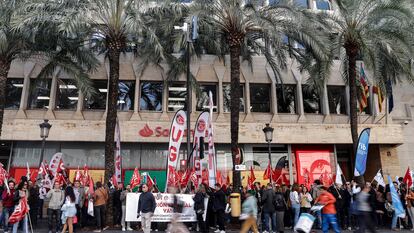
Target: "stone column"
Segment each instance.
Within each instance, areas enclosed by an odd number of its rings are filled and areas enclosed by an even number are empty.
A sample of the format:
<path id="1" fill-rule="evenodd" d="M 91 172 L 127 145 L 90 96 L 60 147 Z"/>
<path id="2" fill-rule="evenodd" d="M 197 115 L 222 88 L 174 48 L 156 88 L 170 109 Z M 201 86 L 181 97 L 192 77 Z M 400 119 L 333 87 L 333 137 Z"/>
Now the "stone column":
<path id="1" fill-rule="evenodd" d="M 162 113 L 159 120 L 165 121 L 169 121 L 169 117 L 167 111 L 168 113 L 168 82 L 164 82 L 163 85 L 163 95 L 162 100 L 163 98 L 162 109 Z"/>
<path id="2" fill-rule="evenodd" d="M 302 86 L 300 81 L 298 81 L 297 84 L 297 106 L 298 104 L 297 109 L 299 117 L 298 121 L 305 121 L 305 116 L 303 100 Z"/>
<path id="3" fill-rule="evenodd" d="M 134 106 L 133 113 L 130 119 L 131 120 L 141 120 L 141 118 L 139 112 L 139 100 L 141 89 L 140 84 L 140 80 L 139 75 L 136 75 L 134 71 L 136 83 L 135 84 L 134 101 Z"/>
<path id="4" fill-rule="evenodd" d="M 329 100 L 328 95 L 327 85 L 325 81 L 322 91 L 321 96 L 322 109 L 322 113 L 324 116 L 324 122 L 329 122 L 330 118 Z"/>
<path id="5" fill-rule="evenodd" d="M 27 109 L 29 93 L 30 91 L 30 74 L 34 68 L 35 67 L 35 63 L 31 62 L 26 62 L 24 65 L 24 81 L 22 90 L 21 99 L 18 112 L 17 111 L 16 118 L 19 119 L 23 119 L 27 118 L 25 111 Z"/>
<path id="6" fill-rule="evenodd" d="M 50 91 L 49 102 L 49 106 L 47 111 L 45 115 L 45 119 L 55 119 L 54 110 L 56 105 L 57 89 L 57 76 L 59 71 L 56 71 L 52 77 L 51 87 Z"/>
<path id="7" fill-rule="evenodd" d="M 76 111 L 73 116 L 73 118 L 79 120 L 83 120 L 84 118 L 83 113 L 82 115 L 84 100 L 84 95 L 79 89 L 78 92 L 78 99 Z"/>

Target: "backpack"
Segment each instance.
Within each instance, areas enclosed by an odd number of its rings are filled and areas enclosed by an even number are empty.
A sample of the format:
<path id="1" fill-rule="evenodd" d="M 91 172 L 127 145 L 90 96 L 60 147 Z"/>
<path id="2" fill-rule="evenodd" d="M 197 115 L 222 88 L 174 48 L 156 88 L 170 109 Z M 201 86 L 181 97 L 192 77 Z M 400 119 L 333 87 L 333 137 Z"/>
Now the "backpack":
<path id="1" fill-rule="evenodd" d="M 273 204 L 276 210 L 281 210 L 286 208 L 285 201 L 284 203 L 283 196 L 280 194 L 275 194 L 275 196 L 273 198 Z"/>

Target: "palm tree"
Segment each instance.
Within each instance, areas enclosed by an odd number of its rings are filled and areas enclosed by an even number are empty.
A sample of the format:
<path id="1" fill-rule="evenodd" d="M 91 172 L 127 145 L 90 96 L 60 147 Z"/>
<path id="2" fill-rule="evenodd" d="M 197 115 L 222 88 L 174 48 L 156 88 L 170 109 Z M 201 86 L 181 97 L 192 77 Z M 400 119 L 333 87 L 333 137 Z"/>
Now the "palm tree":
<path id="1" fill-rule="evenodd" d="M 373 76 L 377 83 L 381 84 L 381 89 L 385 91 L 385 84 L 390 77 L 394 82 L 397 76 L 401 74 L 400 78 L 404 77 L 411 81 L 413 80 L 413 76 L 410 64 L 413 52 L 413 32 L 412 28 L 409 24 L 413 16 L 409 1 L 403 0 L 336 0 L 336 10 L 334 14 L 322 13 L 319 14 L 320 19 L 326 26 L 326 30 L 332 32 L 333 50 L 343 49 L 345 53 L 342 60 L 343 66 L 343 76 L 347 81 L 349 86 L 350 106 L 350 124 L 353 147 L 353 151 L 356 152 L 358 140 L 357 101 L 358 96 L 357 87 L 358 83 L 357 62 L 357 57 L 362 57 L 362 61 L 373 71 Z"/>
<path id="2" fill-rule="evenodd" d="M 38 25 L 38 27 L 27 27 L 19 24 L 24 17 L 26 5 L 31 1 L 23 0 L 1 0 L 0 3 L 0 98 L 0 132 L 2 127 L 6 93 L 6 85 L 8 73 L 12 62 L 17 59 L 24 60 L 33 58 L 44 61 L 45 65 L 38 76 L 40 78 L 50 77 L 58 67 L 74 78 L 79 90 L 86 94 L 86 96 L 93 94 L 87 73 L 95 69 L 98 64 L 98 60 L 87 50 L 82 48 L 82 35 L 78 35 L 78 39 L 73 39 L 72 37 L 60 32 L 56 26 L 51 24 Z"/>
<path id="3" fill-rule="evenodd" d="M 231 146 L 233 165 L 233 185 L 237 186 L 241 185 L 240 173 L 234 170 L 236 163 L 236 156 L 238 149 L 240 98 L 240 69 L 241 59 L 251 64 L 254 55 L 263 55 L 272 69 L 279 83 L 283 83 L 280 71 L 286 68 L 289 56 L 297 59 L 300 63 L 306 61 L 305 56 L 309 54 L 318 61 L 328 60 L 327 53 L 324 44 L 325 38 L 316 27 L 310 13 L 306 11 L 302 11 L 287 3 L 281 3 L 265 6 L 259 1 L 229 0 L 196 0 L 184 9 L 188 16 L 197 15 L 199 24 L 199 38 L 194 44 L 192 50 L 193 54 L 206 53 L 215 54 L 223 59 L 226 54 L 230 54 L 231 86 L 230 94 L 231 98 Z M 304 49 L 299 49 L 290 45 L 294 43 L 300 43 Z M 289 38 L 290 43 L 284 43 L 286 37 Z M 307 69 L 308 65 L 304 64 L 300 68 Z M 183 43 L 181 49 L 186 45 Z"/>

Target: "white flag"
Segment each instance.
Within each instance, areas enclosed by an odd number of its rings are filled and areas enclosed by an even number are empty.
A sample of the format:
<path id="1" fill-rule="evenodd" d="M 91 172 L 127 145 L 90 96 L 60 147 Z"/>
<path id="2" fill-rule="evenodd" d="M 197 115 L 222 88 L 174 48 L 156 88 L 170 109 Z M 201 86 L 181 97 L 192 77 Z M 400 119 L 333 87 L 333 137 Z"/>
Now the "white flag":
<path id="1" fill-rule="evenodd" d="M 208 128 L 209 126 L 208 143 L 208 160 L 209 180 L 209 187 L 214 188 L 216 181 L 216 156 L 214 144 L 213 119 L 213 100 L 212 93 L 210 90 L 209 95 L 209 109 L 210 113 L 209 116 L 209 121 Z"/>
<path id="2" fill-rule="evenodd" d="M 374 178 L 375 182 L 376 180 L 379 186 L 380 185 L 384 187 L 385 189 L 386 184 L 385 186 L 385 182 L 381 173 L 381 168 L 377 173 Z"/>
<path id="3" fill-rule="evenodd" d="M 343 174 L 341 169 L 339 165 L 340 164 L 337 164 L 336 173 L 335 183 L 338 184 L 339 184 L 343 185 L 342 178 L 342 174 Z"/>

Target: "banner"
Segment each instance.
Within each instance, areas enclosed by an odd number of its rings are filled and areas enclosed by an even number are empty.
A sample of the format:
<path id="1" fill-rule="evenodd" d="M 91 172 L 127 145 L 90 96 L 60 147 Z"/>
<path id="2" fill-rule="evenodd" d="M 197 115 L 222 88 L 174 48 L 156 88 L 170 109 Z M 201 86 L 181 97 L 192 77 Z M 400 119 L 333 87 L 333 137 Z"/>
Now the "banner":
<path id="1" fill-rule="evenodd" d="M 214 188 L 216 180 L 216 156 L 214 144 L 213 135 L 213 119 L 212 121 L 213 113 L 213 102 L 212 93 L 210 90 L 209 95 L 209 108 L 210 114 L 209 118 L 209 122 L 208 126 L 209 126 L 208 132 L 209 130 L 208 139 L 208 156 L 209 186 L 212 188 Z"/>
<path id="2" fill-rule="evenodd" d="M 116 119 L 115 134 L 116 145 L 115 154 L 115 174 L 116 180 L 118 183 L 122 182 L 122 166 L 121 147 L 121 139 L 119 123 L 118 118 Z M 116 185 L 115 183 L 114 185 Z"/>
<path id="3" fill-rule="evenodd" d="M 393 184 L 391 177 L 388 174 L 388 181 L 390 189 L 390 191 L 392 199 L 392 204 L 394 208 L 395 213 L 398 217 L 403 218 L 406 216 L 404 208 L 403 208 L 399 194 L 398 194 L 396 189 Z"/>
<path id="4" fill-rule="evenodd" d="M 355 165 L 354 176 L 363 176 L 366 170 L 366 166 L 368 151 L 370 132 L 370 128 L 365 128 L 361 133 L 359 137 L 356 155 Z"/>
<path id="5" fill-rule="evenodd" d="M 172 207 L 173 203 L 173 194 L 157 193 L 153 193 L 157 206 L 155 210 L 152 218 L 152 222 L 171 222 L 173 211 Z M 183 211 L 179 216 L 178 221 L 183 222 L 197 222 L 196 214 L 194 210 L 194 206 L 193 195 L 189 194 L 177 194 L 177 196 L 184 204 Z M 141 218 L 137 218 L 138 201 L 139 199 L 140 193 L 128 193 L 126 201 L 126 221 L 130 221 L 135 222 L 141 221 Z"/>
<path id="6" fill-rule="evenodd" d="M 173 174 L 177 166 L 178 161 L 179 157 L 179 153 L 180 145 L 182 141 L 185 129 L 186 129 L 186 112 L 182 110 L 178 110 L 180 111 L 177 111 L 173 119 L 169 138 L 168 157 L 167 174 L 167 180 L 165 190 L 166 191 L 172 180 L 168 178 L 171 176 L 169 175 L 176 175 L 174 174 Z"/>
<path id="7" fill-rule="evenodd" d="M 201 158 L 200 151 L 201 153 L 200 146 L 200 138 L 202 137 L 206 138 L 206 134 L 208 138 L 208 130 L 207 128 L 209 120 L 210 113 L 206 111 L 200 114 L 196 122 L 194 135 L 193 142 L 194 144 L 193 157 L 192 161 L 195 168 L 196 174 L 196 175 L 200 177 L 201 175 L 201 167 L 200 156 Z"/>
<path id="8" fill-rule="evenodd" d="M 49 169 L 52 175 L 55 176 L 58 171 L 59 170 L 64 170 L 64 167 L 59 169 L 59 165 L 60 166 L 63 165 L 62 158 L 62 154 L 63 153 L 59 152 L 55 154 L 54 154 L 49 164 Z"/>
<path id="9" fill-rule="evenodd" d="M 304 184 L 310 186 L 310 182 L 319 179 L 324 178 L 329 182 L 333 182 L 328 175 L 332 174 L 331 160 L 330 151 L 296 151 L 297 175 L 297 180 L 299 184 Z"/>

